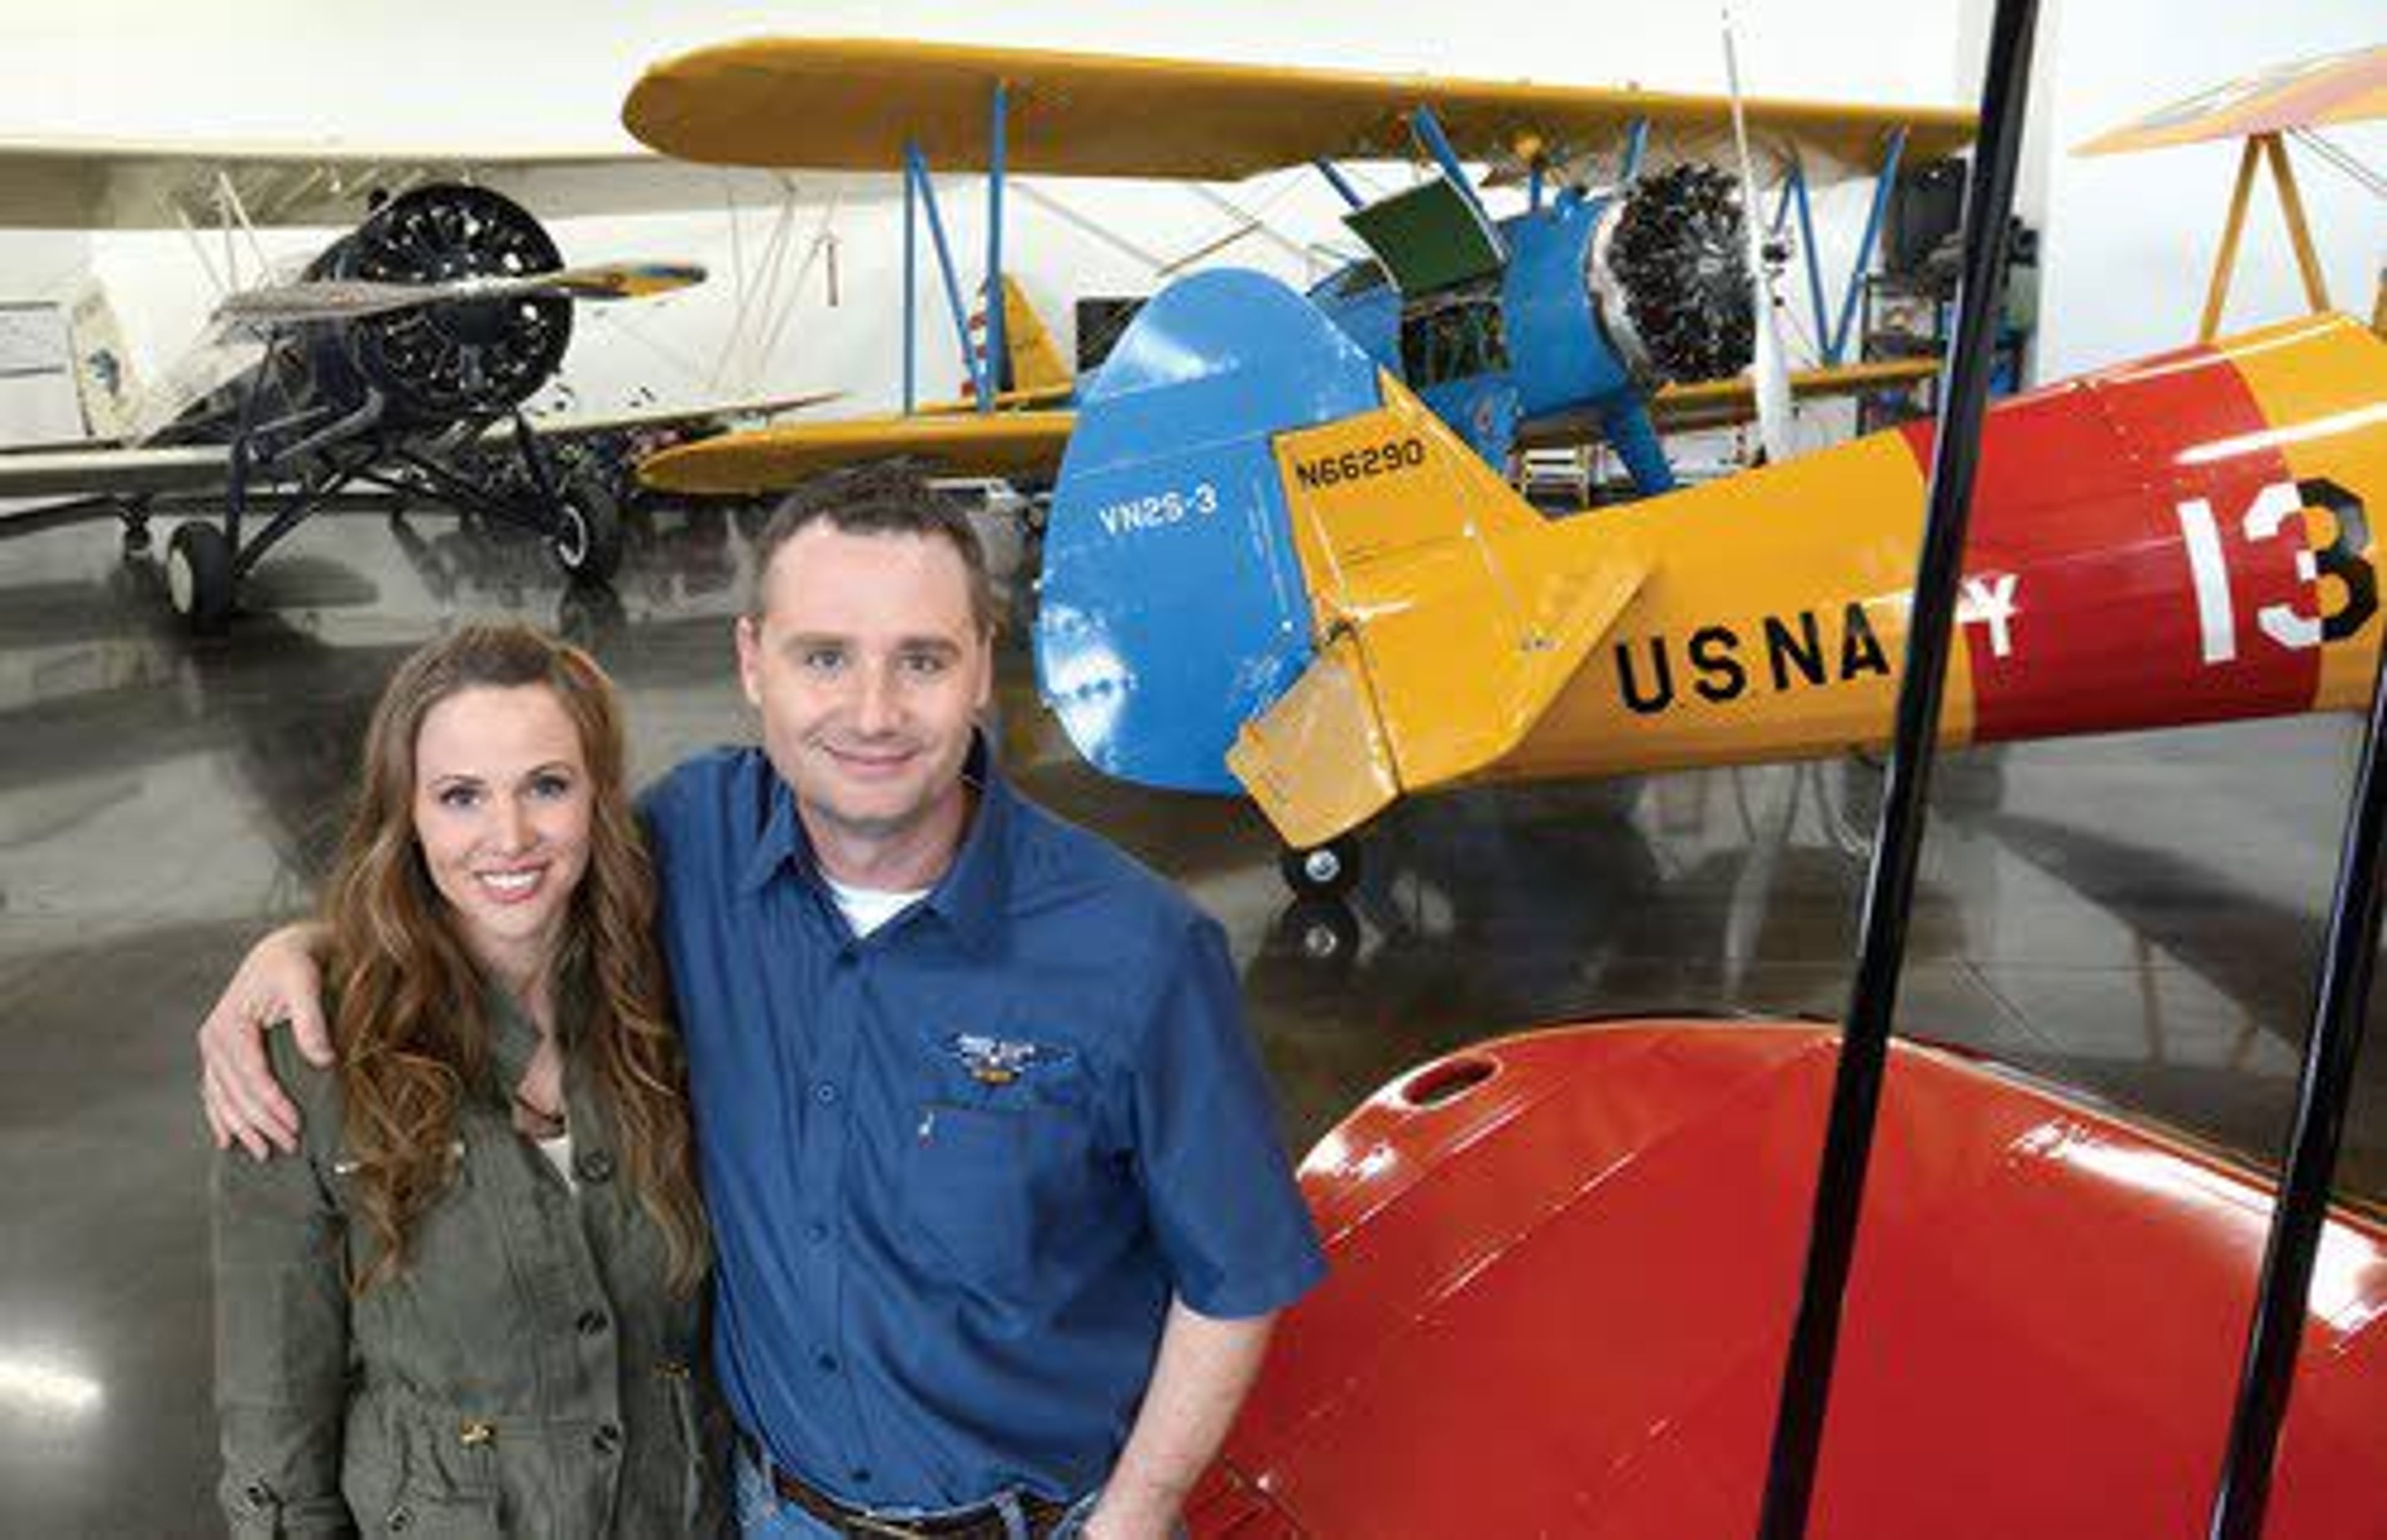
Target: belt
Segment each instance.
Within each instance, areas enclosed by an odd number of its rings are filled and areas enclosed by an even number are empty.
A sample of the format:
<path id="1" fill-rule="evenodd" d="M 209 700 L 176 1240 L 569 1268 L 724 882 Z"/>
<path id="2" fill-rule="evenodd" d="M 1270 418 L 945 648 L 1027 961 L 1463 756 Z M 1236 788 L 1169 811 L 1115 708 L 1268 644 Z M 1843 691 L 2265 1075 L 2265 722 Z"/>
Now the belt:
<path id="1" fill-rule="evenodd" d="M 812 1486 L 773 1461 L 756 1438 L 740 1428 L 737 1436 L 741 1451 L 767 1479 L 778 1497 L 852 1540 L 1013 1540 L 1001 1507 L 992 1500 L 968 1508 L 920 1517 L 890 1517 L 848 1504 Z M 1017 1499 L 1029 1540 L 1046 1540 L 1067 1511 L 1068 1504 L 1022 1491 Z"/>

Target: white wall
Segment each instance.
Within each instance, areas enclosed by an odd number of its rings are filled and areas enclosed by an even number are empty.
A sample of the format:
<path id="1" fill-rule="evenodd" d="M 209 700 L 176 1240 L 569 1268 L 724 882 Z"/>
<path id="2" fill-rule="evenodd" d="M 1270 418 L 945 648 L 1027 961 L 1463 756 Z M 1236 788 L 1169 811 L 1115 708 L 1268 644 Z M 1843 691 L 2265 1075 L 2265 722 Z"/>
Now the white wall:
<path id="1" fill-rule="evenodd" d="M 2291 4 L 2249 6 L 2241 0 L 2168 0 L 2161 6 L 2070 0 L 2054 19 L 2038 102 L 2055 152 L 2050 162 L 2043 262 L 2041 378 L 2069 373 L 2186 343 L 2195 334 L 2240 154 L 2237 143 L 2191 145 L 2127 156 L 2076 158 L 2070 148 L 2144 112 L 2267 66 L 2381 42 L 2387 17 L 2375 0 L 2295 0 Z M 2387 222 L 2377 201 L 2318 158 L 2292 148 L 2292 158 L 2336 308 L 2367 317 L 2387 243 Z M 2251 203 L 2224 332 L 2303 312 L 2304 296 L 2267 172 Z M 2387 134 L 2373 125 L 2327 135 L 2376 168 L 2387 163 Z"/>
<path id="2" fill-rule="evenodd" d="M 1542 0 L 1480 0 L 1462 8 L 1409 0 L 1217 0 L 1200 5 L 1021 0 L 994 11 L 948 1 L 592 6 L 582 0 L 519 0 L 469 6 L 457 0 L 80 0 L 74 7 L 14 0 L 0 58 L 0 135 L 55 133 L 584 145 L 615 135 L 620 97 L 645 62 L 686 47 L 759 32 L 850 32 L 1711 91 L 1724 81 L 1712 6 L 1552 6 Z M 1742 0 L 1736 7 L 1745 82 L 1752 93 L 1941 104 L 1975 99 L 1983 0 Z M 827 309 L 817 271 L 765 386 L 839 384 L 868 404 L 895 395 L 900 218 L 891 200 L 839 216 L 843 305 Z M 585 406 L 610 406 L 639 390 L 672 398 L 706 385 L 731 306 L 726 284 L 670 302 L 588 312 L 570 368 Z M 135 360 L 154 374 L 208 303 L 179 236 L 101 238 L 98 263 L 116 287 Z M 1068 297 L 1150 288 L 1149 268 L 1020 199 L 1013 202 L 1008 248 L 1033 295 L 1065 324 Z M 1178 255 L 1226 228 L 1226 217 L 1183 190 L 1046 182 L 1045 186 L 1152 251 Z M 570 222 L 557 232 L 569 258 L 690 254 L 727 267 L 722 220 Z M 1303 173 L 1239 189 L 1246 202 L 1276 197 L 1270 219 L 1296 239 L 1336 236 L 1331 199 Z M 922 300 L 923 384 L 948 388 L 959 373 L 933 286 Z M 947 190 L 949 215 L 974 272 L 981 238 L 976 185 L 956 177 Z M 32 283 L 11 238 L 0 235 L 0 298 Z M 1245 241 L 1233 259 L 1298 275 L 1297 263 L 1263 241 Z M 1826 261 L 1852 242 L 1863 204 L 1841 196 Z M 2208 82 L 2208 69 L 2143 87 L 2131 108 Z M 2079 2 L 2084 14 L 2141 9 Z"/>

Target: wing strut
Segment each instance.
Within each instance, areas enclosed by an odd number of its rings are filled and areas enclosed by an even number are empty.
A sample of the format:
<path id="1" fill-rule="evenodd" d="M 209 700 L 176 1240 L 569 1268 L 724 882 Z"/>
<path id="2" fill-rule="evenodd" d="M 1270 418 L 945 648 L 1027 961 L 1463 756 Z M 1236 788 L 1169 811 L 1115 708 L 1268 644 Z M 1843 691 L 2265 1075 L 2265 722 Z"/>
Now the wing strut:
<path id="1" fill-rule="evenodd" d="M 1892 129 L 1887 143 L 1883 164 L 1878 172 L 1864 230 L 1852 258 L 1848 285 L 1844 291 L 1840 311 L 1825 347 L 1825 363 L 1836 366 L 1842 359 L 1863 291 L 1863 280 L 1876 244 L 1887 208 L 1901 166 L 1908 137 L 1906 128 Z"/>
<path id="2" fill-rule="evenodd" d="M 1008 88 L 999 80 L 991 91 L 988 181 L 988 255 L 984 294 L 986 297 L 986 347 L 973 361 L 973 374 L 978 382 L 977 404 L 979 413 L 991 413 L 1002 387 L 1001 371 L 1007 358 L 1002 259 L 1003 200 L 1007 146 Z"/>
<path id="3" fill-rule="evenodd" d="M 985 394 L 979 362 L 971 357 L 967 315 L 927 164 L 916 144 L 908 144 L 905 152 L 907 188 L 914 190 L 925 213 L 958 343 L 982 398 Z"/>
<path id="4" fill-rule="evenodd" d="M 916 211 L 924 209 L 964 361 L 979 413 L 993 412 L 1003 388 L 1001 372 L 1007 358 L 1003 275 L 1003 199 L 1007 169 L 1008 84 L 998 79 L 991 93 L 987 168 L 988 225 L 985 280 L 981 293 L 987 297 L 984 347 L 973 346 L 970 325 L 927 162 L 916 140 L 906 140 L 903 153 L 904 174 L 904 247 L 903 351 L 903 409 L 907 417 L 917 410 L 916 322 Z"/>
<path id="5" fill-rule="evenodd" d="M 1364 207 L 1366 201 L 1332 160 L 1321 157 L 1314 158 L 1312 163 L 1348 208 L 1358 209 Z"/>

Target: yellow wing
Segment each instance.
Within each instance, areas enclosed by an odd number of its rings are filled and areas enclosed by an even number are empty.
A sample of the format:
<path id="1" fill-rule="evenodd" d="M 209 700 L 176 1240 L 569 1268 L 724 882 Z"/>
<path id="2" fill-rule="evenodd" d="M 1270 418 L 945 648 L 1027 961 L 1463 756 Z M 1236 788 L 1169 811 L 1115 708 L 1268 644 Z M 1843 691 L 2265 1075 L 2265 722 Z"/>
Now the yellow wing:
<path id="1" fill-rule="evenodd" d="M 985 170 L 992 88 L 1008 87 L 1007 167 L 1019 172 L 1230 181 L 1317 158 L 1409 158 L 1411 141 L 1404 115 L 1421 105 L 1433 108 L 1462 158 L 1564 160 L 1613 144 L 1635 120 L 1647 120 L 1654 134 L 1729 132 L 1730 106 L 1726 96 L 1215 63 L 890 40 L 764 38 L 703 48 L 650 68 L 627 97 L 623 121 L 638 139 L 674 157 L 718 164 L 891 170 L 913 142 L 937 169 Z M 1904 127 L 1910 160 L 1943 157 L 1971 141 L 1977 118 L 1970 110 L 1749 99 L 1749 129 L 1762 144 L 1796 146 L 1812 183 L 1849 167 L 1870 171 L 1889 132 Z"/>
<path id="2" fill-rule="evenodd" d="M 890 415 L 782 426 L 726 435 L 663 451 L 639 464 L 640 480 L 660 489 L 695 494 L 752 494 L 786 489 L 808 474 L 868 461 L 909 457 L 946 474 L 1004 476 L 1048 473 L 1057 468 L 1075 423 L 1074 410 L 1038 409 L 1037 404 L 1067 395 L 1067 386 L 1004 394 L 998 404 L 1025 408 L 980 414 L 964 400 L 925 404 L 912 416 Z M 1752 388 L 1746 377 L 1665 387 L 1649 401 L 1654 424 L 1662 432 L 1679 432 L 1747 421 L 1753 415 Z M 1908 385 L 1939 372 L 1936 358 L 1870 362 L 1796 372 L 1790 379 L 1795 398 L 1808 399 Z M 1522 448 L 1587 442 L 1599 433 L 1595 414 L 1543 419 L 1520 436 Z"/>
<path id="3" fill-rule="evenodd" d="M 662 490 L 696 494 L 751 494 L 786 489 L 811 473 L 869 461 L 902 458 L 918 461 L 933 473 L 955 475 L 1019 476 L 1056 469 L 1075 423 L 1074 410 L 1017 410 L 981 414 L 962 412 L 877 417 L 782 426 L 724 435 L 663 451 L 638 464 L 640 480 Z"/>
<path id="4" fill-rule="evenodd" d="M 2142 116 L 2078 146 L 2074 153 L 2084 156 L 2122 153 L 2183 144 L 2232 139 L 2294 129 L 2366 121 L 2387 116 L 2387 46 L 2374 46 L 2271 68 L 2216 87 Z"/>
<path id="5" fill-rule="evenodd" d="M 1671 434 L 1724 426 L 1752 420 L 1755 390 L 1746 375 L 1726 379 L 1664 386 L 1650 398 L 1648 404 L 1653 424 L 1661 433 Z M 1917 358 L 1867 362 L 1792 372 L 1790 382 L 1794 399 L 1807 400 L 1895 389 L 1929 378 L 1940 369 L 1938 358 Z M 1534 421 L 1519 436 L 1520 447 L 1533 448 L 1588 442 L 1599 434 L 1598 412 L 1587 409 Z"/>

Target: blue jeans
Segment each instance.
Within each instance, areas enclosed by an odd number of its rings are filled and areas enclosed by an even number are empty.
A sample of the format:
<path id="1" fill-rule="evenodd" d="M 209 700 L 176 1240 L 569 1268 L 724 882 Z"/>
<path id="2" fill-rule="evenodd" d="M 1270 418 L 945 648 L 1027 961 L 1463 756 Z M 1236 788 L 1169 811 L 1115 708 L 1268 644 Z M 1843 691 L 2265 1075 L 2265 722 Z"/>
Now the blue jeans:
<path id="1" fill-rule="evenodd" d="M 839 1533 L 779 1496 L 769 1477 L 748 1450 L 741 1448 L 734 1460 L 733 1496 L 739 1530 L 747 1540 L 837 1540 Z M 1099 1496 L 1099 1488 L 1074 1502 L 1052 1534 L 1052 1540 L 1077 1540 Z M 890 1521 L 940 1517 L 941 1510 L 890 1508 L 878 1510 Z M 1017 1520 L 1016 1540 L 1026 1540 L 1025 1523 Z"/>

